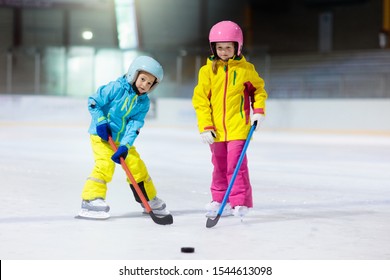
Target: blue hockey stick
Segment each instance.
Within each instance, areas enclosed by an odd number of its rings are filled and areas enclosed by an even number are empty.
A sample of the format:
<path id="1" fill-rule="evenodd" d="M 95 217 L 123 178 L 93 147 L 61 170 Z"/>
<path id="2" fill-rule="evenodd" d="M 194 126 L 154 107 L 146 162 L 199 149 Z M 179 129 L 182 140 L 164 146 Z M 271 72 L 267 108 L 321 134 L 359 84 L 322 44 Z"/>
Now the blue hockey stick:
<path id="1" fill-rule="evenodd" d="M 206 226 L 208 228 L 215 226 L 218 222 L 226 205 L 232 188 L 239 170 L 246 153 L 249 143 L 253 133 L 256 128 L 257 124 L 257 121 L 255 121 L 251 128 L 249 132 L 242 151 L 240 156 L 233 174 L 227 190 L 224 196 L 224 198 L 222 202 L 218 212 L 216 218 L 213 219 L 209 218 L 207 219 Z"/>

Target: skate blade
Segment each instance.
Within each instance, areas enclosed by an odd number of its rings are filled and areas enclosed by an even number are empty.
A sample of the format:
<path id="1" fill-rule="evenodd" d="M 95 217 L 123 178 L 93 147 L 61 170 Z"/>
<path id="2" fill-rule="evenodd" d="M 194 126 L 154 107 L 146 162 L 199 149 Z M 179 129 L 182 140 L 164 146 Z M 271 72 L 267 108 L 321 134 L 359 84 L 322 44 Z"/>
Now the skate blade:
<path id="1" fill-rule="evenodd" d="M 102 211 L 91 211 L 83 209 L 79 212 L 79 214 L 75 216 L 76 219 L 80 219 L 95 220 L 105 220 L 109 218 L 111 218 L 110 217 L 109 213 Z"/>
<path id="2" fill-rule="evenodd" d="M 205 216 L 208 218 L 215 218 L 217 216 L 217 212 L 213 211 L 211 212 L 206 212 Z"/>
<path id="3" fill-rule="evenodd" d="M 166 209 L 162 209 L 164 210 L 152 210 L 154 214 L 156 217 L 160 217 L 160 218 L 165 216 L 170 215 L 170 212 Z M 143 214 L 148 214 L 144 209 Z"/>
<path id="4" fill-rule="evenodd" d="M 206 212 L 205 216 L 208 218 L 216 218 L 218 213 L 214 211 L 208 211 L 210 212 Z M 234 215 L 230 212 L 223 212 L 221 216 L 222 217 L 227 217 L 232 216 Z"/>

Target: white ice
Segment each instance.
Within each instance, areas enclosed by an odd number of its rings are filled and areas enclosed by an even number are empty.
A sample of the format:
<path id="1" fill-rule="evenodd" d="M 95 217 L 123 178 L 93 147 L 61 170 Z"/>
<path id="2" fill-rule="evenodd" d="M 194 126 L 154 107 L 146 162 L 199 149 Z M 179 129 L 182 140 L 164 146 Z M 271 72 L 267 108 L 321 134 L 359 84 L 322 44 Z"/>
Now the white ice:
<path id="1" fill-rule="evenodd" d="M 93 161 L 87 132 L 89 117 L 85 103 L 64 111 L 60 101 L 50 101 L 46 110 L 34 111 L 28 106 L 12 99 L 0 105 L 0 259 L 17 260 L 23 259 L 88 260 L 108 259 L 183 260 L 225 259 L 310 260 L 390 260 L 390 135 L 380 135 L 308 133 L 262 130 L 256 133 L 248 148 L 249 165 L 255 206 L 243 221 L 235 217 L 221 218 L 215 228 L 207 229 L 204 206 L 210 199 L 209 187 L 212 169 L 209 148 L 201 142 L 194 122 L 184 126 L 161 124 L 154 121 L 147 122 L 135 144 L 146 164 L 157 188 L 159 197 L 165 200 L 174 217 L 173 225 L 163 226 L 155 224 L 148 215 L 143 215 L 126 182 L 123 170 L 118 166 L 113 180 L 109 185 L 107 201 L 111 207 L 111 219 L 104 221 L 90 221 L 74 219 L 80 208 L 82 187 L 93 165 Z M 180 247 L 195 247 L 195 254 L 182 254 Z"/>

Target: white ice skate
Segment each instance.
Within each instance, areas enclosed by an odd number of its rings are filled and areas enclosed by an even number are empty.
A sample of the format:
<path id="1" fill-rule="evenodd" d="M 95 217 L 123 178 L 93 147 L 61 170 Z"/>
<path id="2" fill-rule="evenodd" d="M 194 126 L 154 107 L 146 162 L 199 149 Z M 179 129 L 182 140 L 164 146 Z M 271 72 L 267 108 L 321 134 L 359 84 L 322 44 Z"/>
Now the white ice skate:
<path id="1" fill-rule="evenodd" d="M 98 199 L 90 200 L 83 200 L 82 203 L 81 210 L 76 218 L 88 219 L 97 220 L 101 220 L 108 219 L 110 216 L 108 212 L 109 212 L 110 208 L 102 198 L 96 198 Z"/>
<path id="2" fill-rule="evenodd" d="M 165 216 L 170 214 L 170 213 L 166 208 L 166 204 L 164 201 L 157 197 L 155 197 L 155 198 L 149 201 L 148 202 L 153 212 L 156 216 Z M 141 206 L 143 207 L 143 213 L 147 214 L 145 208 L 141 202 Z"/>
<path id="3" fill-rule="evenodd" d="M 212 201 L 205 206 L 206 211 L 207 209 L 206 216 L 206 217 L 211 218 L 212 218 L 216 217 L 220 208 L 221 204 L 221 203 L 214 201 Z M 228 216 L 232 216 L 232 209 L 229 203 L 226 203 L 226 204 L 222 212 L 221 216 L 225 217 Z"/>
<path id="4" fill-rule="evenodd" d="M 248 213 L 249 209 L 247 206 L 235 206 L 233 209 L 233 215 L 237 217 L 240 217 L 242 220 L 244 216 Z"/>

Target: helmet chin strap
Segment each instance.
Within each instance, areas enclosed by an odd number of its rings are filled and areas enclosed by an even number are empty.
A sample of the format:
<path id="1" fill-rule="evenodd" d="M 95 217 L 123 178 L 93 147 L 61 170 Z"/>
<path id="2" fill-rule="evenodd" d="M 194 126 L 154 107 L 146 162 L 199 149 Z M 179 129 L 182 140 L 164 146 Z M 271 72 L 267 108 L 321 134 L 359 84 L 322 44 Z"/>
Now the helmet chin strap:
<path id="1" fill-rule="evenodd" d="M 131 85 L 134 91 L 135 91 L 137 95 L 142 95 L 139 91 L 135 84 L 135 82 Z"/>

